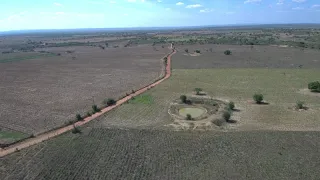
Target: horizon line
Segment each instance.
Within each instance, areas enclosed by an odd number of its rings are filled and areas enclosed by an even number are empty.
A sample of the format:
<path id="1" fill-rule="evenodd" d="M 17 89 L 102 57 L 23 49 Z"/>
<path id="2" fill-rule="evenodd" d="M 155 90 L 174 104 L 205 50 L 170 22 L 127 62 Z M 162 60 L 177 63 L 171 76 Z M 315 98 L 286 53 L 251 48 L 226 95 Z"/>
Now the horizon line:
<path id="1" fill-rule="evenodd" d="M 226 24 L 212 25 L 208 25 L 184 26 L 151 26 L 123 27 L 107 27 L 87 28 L 54 28 L 34 29 L 25 29 L 9 30 L 1 31 L 0 29 L 0 34 L 3 33 L 8 34 L 6 33 L 14 32 L 18 33 L 19 32 L 24 32 L 28 33 L 29 30 L 29 32 L 42 31 L 48 31 L 53 30 L 51 31 L 76 30 L 111 30 L 124 29 L 122 30 L 131 29 L 137 30 L 142 29 L 164 29 L 169 28 L 167 29 L 175 28 L 179 29 L 180 28 L 192 28 L 211 27 L 232 27 L 251 26 L 255 26 L 274 25 L 320 25 L 320 23 L 260 23 L 262 24 L 256 23 L 245 23 L 241 24 Z"/>

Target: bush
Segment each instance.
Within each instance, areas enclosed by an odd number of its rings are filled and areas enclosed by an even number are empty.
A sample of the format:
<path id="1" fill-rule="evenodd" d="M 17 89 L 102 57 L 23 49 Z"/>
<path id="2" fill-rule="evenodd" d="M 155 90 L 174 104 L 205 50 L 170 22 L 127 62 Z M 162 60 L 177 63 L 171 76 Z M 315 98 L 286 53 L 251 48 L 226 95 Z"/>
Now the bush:
<path id="1" fill-rule="evenodd" d="M 187 49 L 185 49 L 185 52 L 188 53 L 190 51 Z"/>
<path id="2" fill-rule="evenodd" d="M 228 104 L 228 109 L 233 110 L 234 110 L 235 106 L 234 102 L 230 101 Z"/>
<path id="3" fill-rule="evenodd" d="M 309 89 L 313 92 L 320 92 L 320 82 L 318 81 L 314 81 L 316 82 L 310 82 L 308 85 L 308 89 Z"/>
<path id="4" fill-rule="evenodd" d="M 264 98 L 262 94 L 254 94 L 253 98 L 254 100 L 257 104 L 261 104 L 263 100 L 263 98 Z"/>
<path id="5" fill-rule="evenodd" d="M 77 127 L 74 125 L 72 131 L 73 134 L 81 133 L 81 130 Z"/>
<path id="6" fill-rule="evenodd" d="M 99 112 L 100 112 L 100 109 L 96 106 L 98 105 L 92 105 L 92 108 L 94 113 Z"/>
<path id="7" fill-rule="evenodd" d="M 187 102 L 187 98 L 186 95 L 182 95 L 181 94 L 180 99 L 182 103 L 186 103 Z"/>
<path id="8" fill-rule="evenodd" d="M 225 111 L 223 114 L 223 119 L 227 122 L 230 120 L 231 116 L 231 112 L 229 111 Z"/>
<path id="9" fill-rule="evenodd" d="M 111 106 L 116 104 L 116 101 L 114 99 L 110 98 L 106 99 L 105 99 L 103 103 L 108 106 Z"/>
<path id="10" fill-rule="evenodd" d="M 304 109 L 304 102 L 300 101 L 297 101 L 296 104 L 296 108 L 299 109 Z"/>
<path id="11" fill-rule="evenodd" d="M 229 50 L 227 50 L 223 52 L 225 53 L 223 54 L 227 55 L 231 55 L 233 53 Z"/>
<path id="12" fill-rule="evenodd" d="M 199 50 L 195 50 L 196 53 L 201 53 L 201 51 Z"/>
<path id="13" fill-rule="evenodd" d="M 78 122 L 79 121 L 83 120 L 83 119 L 80 114 L 76 114 L 76 118 Z"/>
<path id="14" fill-rule="evenodd" d="M 189 114 L 186 115 L 186 120 L 192 120 L 192 116 Z"/>
<path id="15" fill-rule="evenodd" d="M 196 88 L 194 89 L 196 93 L 196 95 L 199 95 L 202 90 L 201 88 Z"/>
<path id="16" fill-rule="evenodd" d="M 89 112 L 87 112 L 87 117 L 90 117 L 91 115 L 91 113 Z"/>

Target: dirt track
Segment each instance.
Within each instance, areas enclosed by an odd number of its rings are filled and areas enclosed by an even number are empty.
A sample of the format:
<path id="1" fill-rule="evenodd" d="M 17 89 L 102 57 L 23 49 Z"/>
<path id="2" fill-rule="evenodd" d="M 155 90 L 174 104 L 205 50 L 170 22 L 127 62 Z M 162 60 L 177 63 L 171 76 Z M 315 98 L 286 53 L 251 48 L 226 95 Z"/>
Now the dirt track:
<path id="1" fill-rule="evenodd" d="M 3 157 L 14 152 L 28 147 L 39 143 L 49 139 L 57 136 L 73 129 L 73 126 L 81 126 L 93 120 L 111 110 L 117 107 L 134 97 L 138 95 L 159 84 L 170 77 L 171 75 L 171 56 L 177 52 L 175 50 L 169 54 L 168 57 L 166 69 L 166 76 L 161 79 L 143 88 L 142 88 L 134 93 L 127 96 L 117 101 L 116 105 L 110 106 L 103 109 L 98 113 L 86 118 L 82 121 L 77 122 L 73 125 L 69 125 L 40 135 L 33 138 L 28 139 L 19 143 L 15 144 L 11 146 L 0 150 L 0 157 Z"/>

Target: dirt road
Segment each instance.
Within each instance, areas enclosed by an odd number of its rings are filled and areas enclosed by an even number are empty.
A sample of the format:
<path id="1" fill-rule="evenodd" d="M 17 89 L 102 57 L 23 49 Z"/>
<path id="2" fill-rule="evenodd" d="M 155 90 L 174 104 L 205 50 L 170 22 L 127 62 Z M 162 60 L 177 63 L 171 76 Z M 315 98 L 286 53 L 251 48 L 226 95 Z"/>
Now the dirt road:
<path id="1" fill-rule="evenodd" d="M 89 122 L 119 106 L 129 100 L 133 97 L 134 97 L 141 94 L 151 88 L 159 84 L 170 77 L 171 75 L 171 56 L 177 52 L 174 49 L 168 56 L 166 70 L 166 75 L 161 79 L 145 87 L 138 90 L 134 93 L 127 96 L 117 101 L 115 105 L 107 107 L 101 110 L 102 111 L 91 116 L 86 118 L 82 121 L 77 122 L 73 125 L 69 125 L 40 135 L 26 140 L 0 150 L 0 157 L 3 157 L 14 152 L 28 147 L 39 143 L 49 139 L 57 136 L 68 131 L 72 130 L 74 125 L 77 126 L 81 126 Z"/>

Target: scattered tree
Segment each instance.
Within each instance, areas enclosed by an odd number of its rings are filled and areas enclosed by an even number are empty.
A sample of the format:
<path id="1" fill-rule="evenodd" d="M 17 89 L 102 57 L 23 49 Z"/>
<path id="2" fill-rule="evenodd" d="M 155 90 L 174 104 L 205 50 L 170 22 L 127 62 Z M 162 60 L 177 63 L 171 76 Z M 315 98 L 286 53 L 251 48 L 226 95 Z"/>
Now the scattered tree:
<path id="1" fill-rule="evenodd" d="M 76 114 L 76 118 L 78 122 L 79 121 L 83 120 L 82 116 L 80 114 Z"/>
<path id="2" fill-rule="evenodd" d="M 187 102 L 187 98 L 186 95 L 182 95 L 181 94 L 180 99 L 182 103 L 186 103 Z"/>
<path id="3" fill-rule="evenodd" d="M 186 120 L 192 120 L 192 116 L 189 114 L 186 115 Z"/>
<path id="4" fill-rule="evenodd" d="M 308 85 L 308 89 L 312 91 L 310 92 L 320 92 L 320 82 L 318 81 L 313 81 L 315 82 L 310 82 Z"/>
<path id="5" fill-rule="evenodd" d="M 229 50 L 227 50 L 223 52 L 225 53 L 223 54 L 227 55 L 231 55 L 233 53 Z"/>
<path id="6" fill-rule="evenodd" d="M 186 48 L 185 51 L 187 53 L 190 51 Z"/>
<path id="7" fill-rule="evenodd" d="M 228 104 L 228 109 L 233 110 L 234 110 L 235 106 L 234 102 L 230 101 Z"/>
<path id="8" fill-rule="evenodd" d="M 225 111 L 223 114 L 223 118 L 226 122 L 230 122 L 229 121 L 231 117 L 231 112 L 229 111 Z"/>
<path id="9" fill-rule="evenodd" d="M 105 45 L 107 47 L 110 45 L 106 42 Z"/>
<path id="10" fill-rule="evenodd" d="M 81 130 L 77 127 L 74 125 L 73 126 L 72 133 L 74 134 L 81 133 Z"/>
<path id="11" fill-rule="evenodd" d="M 100 109 L 96 106 L 98 105 L 92 105 L 92 108 L 94 113 L 99 112 L 100 112 Z"/>
<path id="12" fill-rule="evenodd" d="M 111 106 L 117 103 L 116 102 L 114 99 L 111 98 L 107 98 L 109 99 L 105 99 L 103 103 L 108 106 Z"/>
<path id="13" fill-rule="evenodd" d="M 299 109 L 304 109 L 304 102 L 300 101 L 297 101 L 296 104 L 296 108 Z"/>
<path id="14" fill-rule="evenodd" d="M 261 104 L 263 100 L 263 98 L 264 98 L 262 94 L 260 94 L 256 93 L 256 95 L 255 93 L 253 97 L 254 101 L 258 104 Z"/>
<path id="15" fill-rule="evenodd" d="M 194 89 L 196 93 L 196 95 L 200 95 L 200 92 L 203 90 L 200 88 L 196 88 Z"/>
<path id="16" fill-rule="evenodd" d="M 201 53 L 201 51 L 199 50 L 195 50 L 196 53 Z"/>

